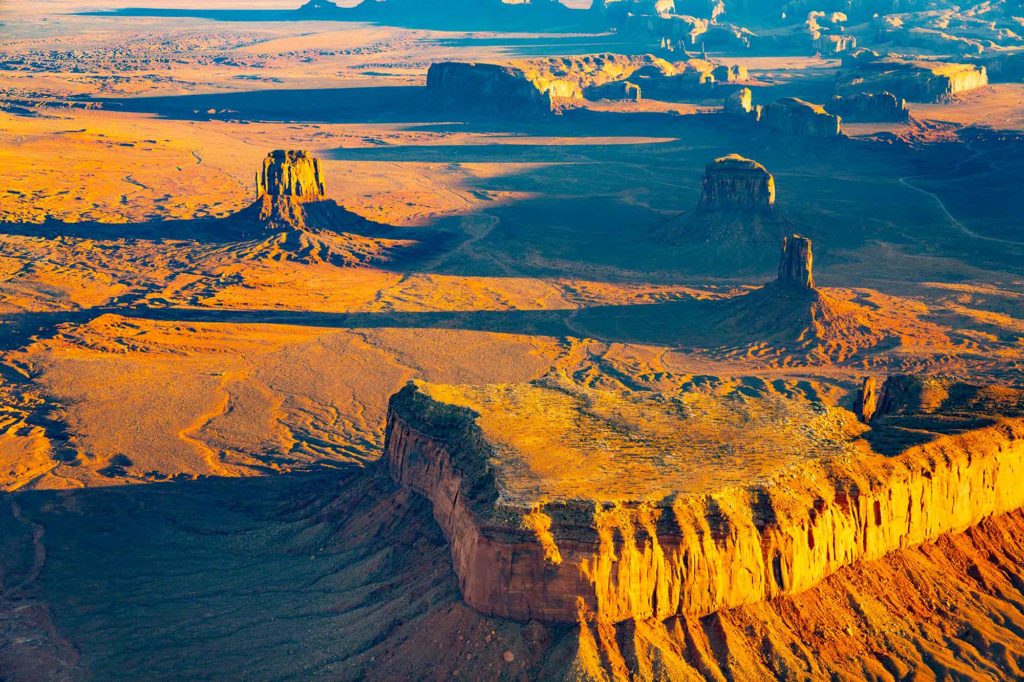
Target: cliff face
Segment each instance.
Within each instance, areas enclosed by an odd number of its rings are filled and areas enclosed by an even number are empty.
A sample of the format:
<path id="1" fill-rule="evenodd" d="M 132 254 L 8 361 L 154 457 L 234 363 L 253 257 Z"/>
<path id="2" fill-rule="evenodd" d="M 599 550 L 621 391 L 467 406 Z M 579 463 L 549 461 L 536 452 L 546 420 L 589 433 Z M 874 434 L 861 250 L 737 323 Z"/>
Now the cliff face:
<path id="1" fill-rule="evenodd" d="M 703 614 L 806 590 L 843 566 L 932 540 L 943 534 L 965 530 L 988 516 L 1024 507 L 1024 422 L 1018 420 L 935 441 L 892 458 L 873 456 L 825 460 L 766 484 L 696 497 L 679 496 L 670 506 L 620 504 L 596 508 L 581 501 L 525 510 L 502 508 L 488 476 L 487 459 L 496 455 L 483 440 L 470 411 L 434 403 L 410 386 L 392 398 L 387 422 L 386 462 L 395 480 L 427 497 L 433 503 L 434 515 L 450 543 L 454 567 L 465 602 L 484 613 L 524 620 L 576 622 L 581 607 L 611 621 Z"/>
<path id="2" fill-rule="evenodd" d="M 888 92 L 908 101 L 927 102 L 941 101 L 988 84 L 988 75 L 985 67 L 971 64 L 904 59 L 891 57 L 881 57 L 869 51 L 858 51 L 856 58 L 844 62 L 844 69 L 837 74 L 835 91 L 843 96 L 863 92 Z"/>
<path id="3" fill-rule="evenodd" d="M 783 245 L 778 270 L 778 277 L 777 282 L 783 285 L 806 289 L 814 289 L 812 241 L 799 235 L 792 235 L 783 239 Z"/>
<path id="4" fill-rule="evenodd" d="M 517 114 L 544 114 L 582 106 L 587 98 L 639 99 L 639 92 L 673 96 L 696 89 L 710 89 L 716 82 L 716 74 L 730 83 L 747 79 L 747 68 L 739 66 L 724 66 L 702 59 L 670 62 L 652 55 L 599 54 L 517 60 L 504 64 L 446 62 L 433 64 L 428 71 L 427 88 L 443 106 L 500 115 Z"/>
<path id="5" fill-rule="evenodd" d="M 556 109 L 559 103 L 564 104 L 581 98 L 581 93 L 566 83 L 557 82 L 549 83 L 546 89 L 528 79 L 520 69 L 495 64 L 444 62 L 430 65 L 427 77 L 427 88 L 443 106 L 478 111 L 495 115 L 516 114 L 547 114 Z"/>
<path id="6" fill-rule="evenodd" d="M 775 202 L 775 185 L 773 176 L 760 163 L 734 154 L 717 159 L 706 167 L 703 182 L 699 208 L 705 211 L 725 210 L 740 211 L 771 211 Z"/>
<path id="7" fill-rule="evenodd" d="M 257 179 L 257 198 L 264 195 L 275 197 L 281 196 L 296 197 L 321 197 L 325 195 L 324 181 L 319 160 L 306 151 L 296 150 L 277 150 L 268 154 L 264 161 L 262 170 Z"/>
<path id="8" fill-rule="evenodd" d="M 858 93 L 844 96 L 838 95 L 824 106 L 828 112 L 850 122 L 906 122 L 910 117 L 905 100 L 887 92 L 877 93 Z"/>
<path id="9" fill-rule="evenodd" d="M 764 106 L 761 115 L 761 123 L 774 133 L 795 137 L 812 138 L 833 138 L 842 135 L 841 118 L 827 112 L 824 108 L 796 98 L 786 98 Z"/>

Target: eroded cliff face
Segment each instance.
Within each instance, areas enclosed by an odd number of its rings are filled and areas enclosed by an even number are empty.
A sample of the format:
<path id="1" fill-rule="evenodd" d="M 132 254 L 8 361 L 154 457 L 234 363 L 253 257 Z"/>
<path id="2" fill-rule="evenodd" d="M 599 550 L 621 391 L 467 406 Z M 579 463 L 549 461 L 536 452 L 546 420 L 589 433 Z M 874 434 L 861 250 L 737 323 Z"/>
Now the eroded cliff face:
<path id="1" fill-rule="evenodd" d="M 909 118 L 909 112 L 905 100 L 887 92 L 877 93 L 858 93 L 845 96 L 836 95 L 825 107 L 828 112 L 838 116 L 849 122 L 906 122 Z"/>
<path id="2" fill-rule="evenodd" d="M 262 169 L 257 179 L 257 196 L 309 198 L 321 197 L 325 195 L 324 179 L 319 160 L 306 151 L 298 150 L 274 150 L 265 158 Z"/>
<path id="3" fill-rule="evenodd" d="M 708 211 L 726 210 L 731 211 L 756 211 L 771 212 L 775 203 L 775 184 L 773 176 L 759 163 L 736 154 L 730 155 L 716 159 L 706 167 L 703 179 L 701 196 L 699 206 L 701 210 Z"/>
<path id="4" fill-rule="evenodd" d="M 699 615 L 805 591 L 844 566 L 933 540 L 945 533 L 964 531 L 989 516 L 1024 507 L 1024 420 L 1011 420 L 960 435 L 943 437 L 890 458 L 869 454 L 821 460 L 750 487 L 727 489 L 705 496 L 683 496 L 663 504 L 609 504 L 598 506 L 579 500 L 553 502 L 524 510 L 502 505 L 489 460 L 498 455 L 483 438 L 471 411 L 434 402 L 410 384 L 390 401 L 385 459 L 394 479 L 431 500 L 435 517 L 450 543 L 454 567 L 465 602 L 484 613 L 512 618 L 573 623 L 583 610 L 610 621 Z"/>
<path id="5" fill-rule="evenodd" d="M 763 107 L 759 122 L 774 133 L 801 138 L 833 138 L 842 135 L 841 118 L 829 113 L 823 107 L 795 98 L 784 98 Z"/>

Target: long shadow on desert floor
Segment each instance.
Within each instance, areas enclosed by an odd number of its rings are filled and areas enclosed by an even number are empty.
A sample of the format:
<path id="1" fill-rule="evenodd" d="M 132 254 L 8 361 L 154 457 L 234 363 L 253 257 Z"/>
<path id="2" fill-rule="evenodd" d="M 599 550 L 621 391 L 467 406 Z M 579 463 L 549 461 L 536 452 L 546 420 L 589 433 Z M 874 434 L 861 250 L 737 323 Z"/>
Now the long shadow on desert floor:
<path id="1" fill-rule="evenodd" d="M 95 679 L 126 679 L 123 672 L 132 670 L 132 679 L 189 679 L 225 677 L 259 680 L 321 677 L 345 679 L 404 677 L 415 654 L 396 642 L 419 640 L 420 652 L 454 636 L 457 629 L 480 637 L 493 630 L 510 639 L 522 638 L 515 626 L 482 618 L 461 604 L 450 564 L 449 551 L 425 501 L 395 487 L 380 465 L 240 479 L 205 479 L 82 490 L 23 492 L 15 496 L 26 524 L 37 525 L 46 560 L 33 588 L 49 605 L 58 630 L 73 641 L 81 654 L 81 666 Z M 448 657 L 449 653 L 436 651 L 430 659 Z"/>

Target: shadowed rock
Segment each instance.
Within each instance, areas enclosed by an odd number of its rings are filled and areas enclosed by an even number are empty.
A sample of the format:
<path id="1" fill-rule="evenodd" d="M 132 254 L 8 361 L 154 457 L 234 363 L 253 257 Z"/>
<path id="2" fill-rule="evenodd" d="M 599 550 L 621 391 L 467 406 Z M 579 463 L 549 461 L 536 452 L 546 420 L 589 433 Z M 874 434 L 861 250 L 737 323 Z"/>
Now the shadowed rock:
<path id="1" fill-rule="evenodd" d="M 277 150 L 272 152 L 265 158 L 261 172 L 257 179 L 257 198 L 267 195 L 273 197 L 282 196 L 308 198 L 306 197 L 322 197 L 326 194 L 319 160 L 306 151 L 298 150 Z"/>
<path id="2" fill-rule="evenodd" d="M 761 107 L 753 105 L 752 90 L 746 87 L 738 90 L 730 95 L 724 102 L 724 110 L 726 113 L 743 116 L 752 116 L 756 121 L 760 119 L 761 111 Z"/>
<path id="3" fill-rule="evenodd" d="M 829 113 L 822 107 L 797 98 L 784 98 L 768 105 L 763 108 L 760 120 L 771 132 L 797 137 L 812 138 L 824 138 L 837 137 L 842 134 L 841 121 L 839 117 Z"/>
<path id="4" fill-rule="evenodd" d="M 836 95 L 825 107 L 828 112 L 851 122 L 906 122 L 909 118 L 909 112 L 905 100 L 889 92 L 871 93 L 854 93 L 846 96 Z"/>
<path id="5" fill-rule="evenodd" d="M 702 211 L 724 210 L 743 211 L 772 211 L 775 201 L 775 185 L 773 176 L 759 163 L 736 154 L 732 154 L 717 159 L 706 167 L 703 181 L 702 192 L 699 206 Z"/>
<path id="6" fill-rule="evenodd" d="M 810 239 L 794 234 L 784 239 L 782 252 L 779 265 L 777 283 L 805 289 L 814 289 L 812 243 Z"/>

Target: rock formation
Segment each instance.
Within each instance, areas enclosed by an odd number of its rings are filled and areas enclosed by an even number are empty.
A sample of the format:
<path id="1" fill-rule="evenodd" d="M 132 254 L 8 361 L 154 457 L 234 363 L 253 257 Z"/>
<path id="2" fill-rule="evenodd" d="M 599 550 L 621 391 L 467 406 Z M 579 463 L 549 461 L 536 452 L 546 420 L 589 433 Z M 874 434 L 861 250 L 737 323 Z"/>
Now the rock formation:
<path id="1" fill-rule="evenodd" d="M 735 153 L 715 160 L 706 167 L 703 179 L 699 209 L 706 211 L 771 212 L 775 203 L 775 187 L 774 178 L 763 165 Z"/>
<path id="2" fill-rule="evenodd" d="M 273 197 L 317 198 L 325 195 L 323 176 L 319 160 L 306 151 L 292 150 L 277 150 L 272 152 L 265 158 L 261 172 L 257 177 L 256 198 L 266 195 Z"/>
<path id="3" fill-rule="evenodd" d="M 427 77 L 427 87 L 433 97 L 444 107 L 465 110 L 472 110 L 494 115 L 537 115 L 548 114 L 574 104 L 582 100 L 582 94 L 578 87 L 568 82 L 559 80 L 541 81 L 529 77 L 523 70 L 516 67 L 481 63 L 441 62 L 430 65 Z"/>
<path id="4" fill-rule="evenodd" d="M 761 111 L 760 105 L 754 106 L 752 92 L 750 88 L 744 87 L 734 92 L 726 98 L 723 108 L 726 113 L 745 117 L 749 117 L 756 121 L 760 119 Z"/>
<path id="5" fill-rule="evenodd" d="M 773 133 L 794 137 L 809 138 L 833 138 L 842 135 L 841 118 L 829 113 L 822 107 L 797 98 L 784 98 L 763 107 L 760 119 L 761 124 Z"/>
<path id="6" fill-rule="evenodd" d="M 825 105 L 825 109 L 830 113 L 835 115 L 848 122 L 907 122 L 910 116 L 906 101 L 888 92 L 879 93 L 858 93 L 844 96 L 840 95 L 835 96 Z"/>
<path id="7" fill-rule="evenodd" d="M 1013 420 L 914 447 L 878 466 L 874 456 L 815 460 L 785 479 L 706 495 L 680 495 L 665 503 L 628 503 L 599 506 L 585 500 L 567 501 L 526 509 L 502 507 L 489 461 L 501 456 L 483 435 L 471 410 L 436 402 L 410 384 L 390 400 L 386 430 L 385 461 L 395 481 L 425 496 L 432 504 L 435 517 L 450 544 L 453 565 L 464 601 L 486 614 L 516 619 L 574 623 L 581 605 L 608 621 L 704 614 L 806 590 L 844 566 L 933 540 L 945 533 L 963 531 L 991 515 L 1024 507 L 1024 421 Z"/>
<path id="8" fill-rule="evenodd" d="M 908 101 L 925 102 L 943 101 L 961 93 L 988 85 L 988 76 L 985 67 L 970 64 L 910 59 L 892 56 L 882 57 L 869 51 L 858 51 L 855 59 L 844 60 L 844 67 L 837 75 L 835 89 L 838 94 L 844 95 L 865 92 L 887 92 Z"/>
<path id="9" fill-rule="evenodd" d="M 866 377 L 863 382 L 854 405 L 854 411 L 860 421 L 866 423 L 871 421 L 875 414 L 878 408 L 878 385 L 877 380 L 873 377 Z"/>
<path id="10" fill-rule="evenodd" d="M 503 64 L 445 62 L 433 64 L 428 70 L 427 89 L 441 105 L 448 108 L 475 110 L 496 115 L 536 115 L 562 111 L 583 105 L 586 99 L 638 99 L 642 91 L 645 96 L 674 96 L 713 88 L 716 82 L 715 71 L 731 81 L 746 79 L 746 69 L 740 66 L 724 67 L 708 60 L 698 59 L 670 62 L 652 55 L 622 55 L 605 53 L 601 54 L 516 60 Z"/>
<path id="11" fill-rule="evenodd" d="M 783 239 L 783 246 L 778 268 L 777 284 L 805 289 L 814 289 L 812 243 L 810 239 L 795 234 Z"/>

